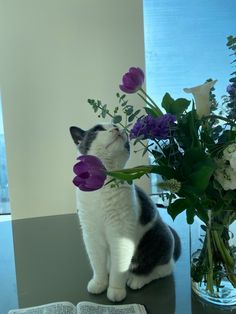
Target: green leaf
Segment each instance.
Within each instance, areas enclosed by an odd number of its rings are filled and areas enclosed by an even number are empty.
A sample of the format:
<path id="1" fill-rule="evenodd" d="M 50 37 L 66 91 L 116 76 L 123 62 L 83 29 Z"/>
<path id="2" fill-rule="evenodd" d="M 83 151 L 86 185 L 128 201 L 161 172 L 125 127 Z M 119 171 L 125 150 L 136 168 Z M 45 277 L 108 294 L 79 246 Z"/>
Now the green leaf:
<path id="1" fill-rule="evenodd" d="M 133 113 L 133 106 L 126 106 L 124 109 L 125 114 L 129 116 L 130 115 Z"/>
<path id="2" fill-rule="evenodd" d="M 166 179 L 171 179 L 176 178 L 176 174 L 175 170 L 171 167 L 169 167 L 164 165 L 161 165 L 157 166 L 153 166 L 152 172 L 155 173 L 156 173 L 162 176 Z"/>
<path id="3" fill-rule="evenodd" d="M 184 112 L 188 107 L 190 104 L 192 102 L 184 98 L 179 98 L 175 100 L 174 108 L 173 108 L 175 112 L 174 114 L 177 115 Z"/>
<path id="4" fill-rule="evenodd" d="M 107 105 L 105 105 L 107 104 L 103 105 L 101 110 L 102 110 L 101 114 L 102 118 L 105 118 L 108 111 L 107 109 Z"/>
<path id="5" fill-rule="evenodd" d="M 167 112 L 171 113 L 171 109 L 173 106 L 175 101 L 174 100 L 170 95 L 169 93 L 166 93 L 163 98 L 161 104 L 161 105 L 166 111 Z"/>
<path id="6" fill-rule="evenodd" d="M 234 190 L 230 190 L 226 192 L 223 198 L 225 202 L 226 201 L 230 202 L 236 199 L 236 191 Z"/>
<path id="7" fill-rule="evenodd" d="M 170 215 L 171 216 L 173 220 L 181 213 L 187 209 L 191 204 L 189 200 L 184 198 L 180 198 L 176 200 L 171 204 L 169 205 L 167 210 Z"/>
<path id="8" fill-rule="evenodd" d="M 135 118 L 140 112 L 142 110 L 138 110 L 136 111 L 131 115 L 128 117 L 128 122 L 132 122 Z"/>
<path id="9" fill-rule="evenodd" d="M 114 124 L 115 123 L 116 124 L 121 122 L 122 120 L 122 116 L 118 115 L 114 116 L 112 120 Z"/>
<path id="10" fill-rule="evenodd" d="M 179 98 L 175 100 L 171 97 L 169 93 L 166 93 L 163 98 L 162 101 L 161 105 L 166 111 L 167 112 L 177 116 L 184 112 L 188 107 L 190 105 L 191 101 L 188 100 L 183 98 Z"/>
<path id="11" fill-rule="evenodd" d="M 158 117 L 159 116 L 156 111 L 152 108 L 148 107 L 144 107 L 144 109 L 148 115 L 149 114 L 152 115 L 154 117 Z"/>
<path id="12" fill-rule="evenodd" d="M 185 180 L 185 185 L 184 189 L 190 193 L 194 193 L 201 194 L 208 187 L 209 181 L 214 172 L 216 168 L 216 165 L 213 159 L 206 155 L 205 154 L 201 147 L 196 148 L 192 148 L 187 150 L 184 156 L 182 170 Z"/>
<path id="13" fill-rule="evenodd" d="M 209 181 L 214 172 L 216 168 L 215 163 L 210 159 L 206 160 L 206 161 L 199 164 L 199 169 L 192 173 L 189 177 L 189 179 L 192 185 L 196 190 L 200 193 L 204 192 L 207 187 L 209 183 Z"/>
<path id="14" fill-rule="evenodd" d="M 121 97 L 120 95 L 119 102 L 119 103 L 125 99 L 126 95 L 124 93 Z"/>
<path id="15" fill-rule="evenodd" d="M 186 213 L 187 223 L 189 224 L 193 224 L 194 221 L 195 211 L 193 208 L 188 208 L 186 209 Z"/>
<path id="16" fill-rule="evenodd" d="M 121 105 L 123 107 L 125 107 L 127 105 L 128 101 L 127 99 L 126 101 L 122 102 Z"/>

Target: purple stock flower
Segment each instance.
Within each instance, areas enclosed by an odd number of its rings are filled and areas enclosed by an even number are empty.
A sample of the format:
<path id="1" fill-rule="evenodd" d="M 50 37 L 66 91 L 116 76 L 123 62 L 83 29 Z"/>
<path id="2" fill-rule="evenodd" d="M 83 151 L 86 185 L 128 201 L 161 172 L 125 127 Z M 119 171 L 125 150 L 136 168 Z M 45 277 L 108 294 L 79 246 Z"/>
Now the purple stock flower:
<path id="1" fill-rule="evenodd" d="M 134 93 L 138 91 L 141 87 L 144 81 L 144 73 L 140 68 L 136 67 L 131 67 L 128 72 L 123 75 L 122 80 L 122 84 L 119 85 L 120 88 L 123 92 L 128 93 Z"/>
<path id="2" fill-rule="evenodd" d="M 236 83 L 235 82 L 233 83 L 228 85 L 226 91 L 227 89 L 227 91 L 232 98 L 234 98 L 236 95 Z"/>
<path id="3" fill-rule="evenodd" d="M 143 139 L 157 139 L 159 140 L 168 138 L 170 134 L 170 127 L 173 126 L 175 121 L 176 121 L 176 117 L 173 115 L 169 113 L 168 113 L 158 117 L 153 117 L 152 115 L 148 115 L 137 120 L 137 121 L 134 125 L 130 133 L 130 138 L 133 139 L 142 136 Z"/>
<path id="4" fill-rule="evenodd" d="M 79 161 L 74 165 L 73 170 L 76 175 L 74 179 L 73 180 L 74 185 L 76 185 L 80 190 L 85 191 L 94 191 L 100 189 L 104 184 L 107 175 L 106 174 L 106 169 L 105 167 L 102 163 L 100 159 L 95 156 L 91 155 L 83 155 L 77 158 Z"/>

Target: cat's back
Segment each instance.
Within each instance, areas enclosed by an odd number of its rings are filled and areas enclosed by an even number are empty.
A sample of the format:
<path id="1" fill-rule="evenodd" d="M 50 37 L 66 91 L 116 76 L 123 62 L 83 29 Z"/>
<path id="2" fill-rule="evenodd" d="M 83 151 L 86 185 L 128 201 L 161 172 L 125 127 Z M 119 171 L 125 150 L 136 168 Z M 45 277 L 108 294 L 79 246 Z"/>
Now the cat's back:
<path id="1" fill-rule="evenodd" d="M 159 220 L 161 219 L 160 215 L 156 206 L 149 195 L 142 189 L 139 186 L 135 185 L 135 191 L 138 202 L 140 209 L 139 223 L 144 226 L 152 222 L 157 219 Z"/>

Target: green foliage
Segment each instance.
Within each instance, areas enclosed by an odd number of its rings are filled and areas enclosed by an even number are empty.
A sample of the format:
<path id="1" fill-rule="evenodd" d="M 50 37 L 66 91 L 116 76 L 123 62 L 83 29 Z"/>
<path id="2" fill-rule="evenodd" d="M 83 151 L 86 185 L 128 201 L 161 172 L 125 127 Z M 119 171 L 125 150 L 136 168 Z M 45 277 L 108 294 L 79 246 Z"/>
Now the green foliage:
<path id="1" fill-rule="evenodd" d="M 191 101 L 187 100 L 188 99 L 180 98 L 175 100 L 171 97 L 169 93 L 166 93 L 163 98 L 162 101 L 161 105 L 166 111 L 167 112 L 172 114 L 178 116 L 184 112 L 188 107 L 189 106 Z"/>
<path id="2" fill-rule="evenodd" d="M 187 149 L 190 147 L 200 146 L 199 137 L 199 129 L 201 125 L 201 121 L 198 118 L 195 110 L 194 109 L 191 111 L 186 113 L 186 114 L 179 116 L 178 121 L 178 128 L 176 128 L 174 135 L 178 140 L 178 143 L 183 150 Z"/>
<path id="3" fill-rule="evenodd" d="M 200 147 L 190 149 L 186 150 L 184 157 L 183 157 L 181 169 L 183 177 L 185 180 L 185 185 L 189 186 L 196 194 L 200 194 L 204 192 L 208 185 L 210 179 L 216 168 L 215 162 L 213 161 L 211 157 L 206 154 L 204 150 Z"/>
<path id="4" fill-rule="evenodd" d="M 115 124 L 117 124 L 121 122 L 122 120 L 122 116 L 118 115 L 116 115 L 112 118 L 112 122 Z"/>
<path id="5" fill-rule="evenodd" d="M 176 200 L 168 206 L 168 213 L 172 218 L 173 220 L 181 213 L 188 208 L 191 208 L 191 203 L 188 199 L 182 198 L 180 198 Z"/>

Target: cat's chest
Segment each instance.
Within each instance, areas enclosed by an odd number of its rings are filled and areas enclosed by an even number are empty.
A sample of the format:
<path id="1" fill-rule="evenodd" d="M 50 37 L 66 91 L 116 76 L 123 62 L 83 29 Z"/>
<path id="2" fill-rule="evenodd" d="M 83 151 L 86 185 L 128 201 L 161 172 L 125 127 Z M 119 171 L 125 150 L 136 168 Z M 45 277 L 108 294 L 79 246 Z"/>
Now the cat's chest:
<path id="1" fill-rule="evenodd" d="M 117 220 L 132 219 L 136 220 L 139 211 L 136 199 L 135 194 L 132 188 L 128 187 L 122 187 L 124 188 L 114 189 L 112 188 L 95 191 L 91 193 L 87 193 L 79 192 L 78 197 L 78 208 L 80 217 L 83 219 L 95 220 L 97 222 L 106 220 Z"/>

